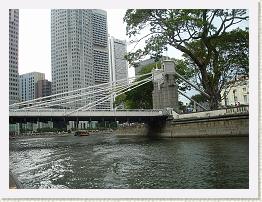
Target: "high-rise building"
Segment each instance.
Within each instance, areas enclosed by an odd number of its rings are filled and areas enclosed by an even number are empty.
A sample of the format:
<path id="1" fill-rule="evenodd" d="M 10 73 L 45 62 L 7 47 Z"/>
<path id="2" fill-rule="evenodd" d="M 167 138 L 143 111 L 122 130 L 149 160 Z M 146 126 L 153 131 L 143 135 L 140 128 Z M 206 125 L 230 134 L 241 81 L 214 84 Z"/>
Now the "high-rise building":
<path id="1" fill-rule="evenodd" d="M 94 74 L 95 84 L 109 82 L 109 73 L 108 52 L 108 41 L 107 20 L 107 15 L 106 11 L 100 10 L 92 10 L 92 27 L 93 39 L 92 37 L 93 42 L 94 68 Z"/>
<path id="2" fill-rule="evenodd" d="M 43 97 L 45 97 L 51 95 L 51 82 L 47 80 L 38 80 L 36 84 L 36 98 Z"/>
<path id="3" fill-rule="evenodd" d="M 20 96 L 20 100 L 23 101 L 31 100 L 36 98 L 36 84 L 39 80 L 43 80 L 45 79 L 45 75 L 44 73 L 36 72 L 32 72 L 24 74 L 23 74 L 19 76 L 19 86 Z"/>
<path id="4" fill-rule="evenodd" d="M 126 41 L 117 39 L 116 40 L 113 36 L 109 37 L 109 55 L 110 77 L 110 81 L 117 81 L 121 79 L 128 79 L 128 71 L 127 62 L 125 58 L 125 56 L 127 52 L 127 46 Z"/>
<path id="5" fill-rule="evenodd" d="M 19 87 L 18 62 L 18 50 L 19 30 L 19 10 L 17 9 L 9 9 L 9 104 L 11 104 L 15 103 L 19 101 Z"/>
<path id="6" fill-rule="evenodd" d="M 51 54 L 52 76 L 52 94 L 60 93 L 74 90 L 102 83 L 109 82 L 108 50 L 107 43 L 107 16 L 106 12 L 102 10 L 80 9 L 55 9 L 51 11 Z M 109 108 L 109 101 L 97 107 L 98 108 Z M 86 103 L 80 103 L 80 105 L 84 105 Z"/>
<path id="7" fill-rule="evenodd" d="M 108 38 L 109 52 L 109 63 L 110 77 L 110 81 L 114 83 L 111 85 L 115 85 L 116 83 L 116 81 L 122 80 L 123 84 L 124 85 L 128 83 L 128 71 L 127 62 L 125 58 L 125 56 L 127 52 L 127 46 L 126 41 L 117 39 L 111 36 L 111 37 Z M 115 100 L 115 96 L 114 94 L 111 98 L 111 106 L 110 104 L 111 110 L 113 107 L 113 103 Z M 124 78 L 127 81 L 123 81 Z"/>

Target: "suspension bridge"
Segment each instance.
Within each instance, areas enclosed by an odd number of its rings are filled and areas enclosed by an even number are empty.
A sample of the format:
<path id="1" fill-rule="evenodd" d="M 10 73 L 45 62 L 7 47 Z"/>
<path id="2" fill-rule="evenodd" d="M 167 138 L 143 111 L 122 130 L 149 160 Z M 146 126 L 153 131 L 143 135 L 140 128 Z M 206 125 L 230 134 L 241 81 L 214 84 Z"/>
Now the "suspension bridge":
<path id="1" fill-rule="evenodd" d="M 118 110 L 113 108 L 112 104 L 116 96 L 120 95 L 152 81 L 153 77 L 153 73 L 149 73 L 126 79 L 123 79 L 113 82 L 104 83 L 75 90 L 56 94 L 22 102 L 13 104 L 9 106 L 9 120 L 11 124 L 14 123 L 37 122 L 38 121 L 42 122 L 51 121 L 81 121 L 85 120 L 92 121 L 110 120 L 131 121 L 148 121 L 158 119 L 166 119 L 168 115 L 167 110 L 161 109 L 155 109 L 143 110 L 139 109 L 135 110 Z"/>
<path id="2" fill-rule="evenodd" d="M 70 121 L 127 121 L 145 122 L 162 121 L 171 118 L 175 119 L 179 117 L 175 111 L 178 107 L 178 94 L 180 94 L 191 100 L 205 111 L 207 109 L 189 97 L 178 89 L 177 79 L 180 79 L 193 87 L 204 95 L 210 97 L 203 90 L 192 84 L 175 71 L 175 66 L 173 61 L 164 61 L 161 69 L 156 69 L 149 73 L 126 79 L 90 86 L 83 88 L 61 93 L 13 104 L 9 106 L 9 120 L 10 124 L 32 122 L 45 122 L 49 121 L 56 122 L 62 122 L 66 123 Z M 125 110 L 113 108 L 113 102 L 116 97 L 152 81 L 154 85 L 154 89 L 152 93 L 153 103 L 153 109 L 147 109 Z M 216 115 L 217 112 L 208 111 L 205 116 L 207 117 L 213 114 Z M 197 115 L 195 113 L 192 117 Z"/>

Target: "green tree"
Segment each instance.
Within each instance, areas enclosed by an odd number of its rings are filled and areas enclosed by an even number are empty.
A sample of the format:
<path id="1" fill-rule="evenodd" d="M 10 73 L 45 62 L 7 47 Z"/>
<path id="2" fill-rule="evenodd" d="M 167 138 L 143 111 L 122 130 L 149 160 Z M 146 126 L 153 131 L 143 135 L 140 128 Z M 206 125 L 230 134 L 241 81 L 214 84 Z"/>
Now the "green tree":
<path id="1" fill-rule="evenodd" d="M 201 103 L 199 104 L 203 103 L 207 101 L 207 98 L 201 94 L 197 94 L 192 96 L 191 95 L 191 99 L 192 99 L 198 103 Z M 191 100 L 189 104 L 189 105 L 194 106 L 194 104 Z"/>
<path id="2" fill-rule="evenodd" d="M 131 39 L 139 36 L 139 40 L 130 40 L 136 43 L 145 40 L 146 44 L 143 49 L 139 49 L 134 52 L 130 52 L 127 56 L 130 64 L 145 55 L 150 55 L 157 58 L 161 56 L 163 51 L 167 49 L 169 45 L 181 51 L 194 68 L 195 73 L 198 77 L 197 81 L 207 94 L 209 94 L 209 101 L 211 109 L 217 108 L 221 99 L 220 93 L 223 86 L 221 83 L 225 83 L 230 79 L 231 75 L 242 71 L 248 73 L 248 44 L 245 37 L 248 36 L 248 32 L 234 29 L 236 25 L 248 19 L 247 11 L 242 9 L 194 9 L 145 9 L 128 9 L 123 20 L 127 23 L 127 34 Z M 145 36 L 140 36 L 142 30 L 149 28 L 149 32 Z M 241 59 L 245 60 L 243 66 L 239 66 Z M 234 44 L 236 41 L 240 46 Z M 222 64 L 227 64 L 225 68 Z M 243 48 L 246 51 L 242 52 Z"/>
<path id="3" fill-rule="evenodd" d="M 205 89 L 209 88 L 215 90 L 217 93 L 217 99 L 219 102 L 224 98 L 221 94 L 222 89 L 228 88 L 228 86 L 235 77 L 239 75 L 248 75 L 249 58 L 248 57 L 248 41 L 249 36 L 247 31 L 238 29 L 233 31 L 224 33 L 224 34 L 216 38 L 211 40 L 211 42 L 216 48 L 217 53 L 212 56 L 211 64 L 207 66 L 207 72 L 208 82 L 204 82 L 201 72 L 196 64 L 192 60 L 188 55 L 184 54 L 185 60 L 189 68 L 193 68 L 195 73 L 194 75 L 195 83 L 198 83 L 198 86 L 201 87 L 207 85 Z M 195 54 L 200 56 L 205 57 L 205 50 L 204 52 L 202 41 L 199 40 L 192 42 L 191 41 L 190 46 L 194 47 Z"/>
<path id="4" fill-rule="evenodd" d="M 124 103 L 126 109 L 152 109 L 153 107 L 152 95 L 153 87 L 153 82 L 151 81 L 128 92 L 117 97 L 116 96 L 115 106 L 119 105 L 123 103 Z M 180 74 L 185 78 L 188 79 L 192 77 L 194 72 L 187 69 L 186 64 L 183 60 L 177 60 L 173 59 L 176 67 L 176 71 Z M 161 64 L 160 62 L 157 62 L 147 65 L 140 70 L 138 74 L 141 75 L 149 73 L 155 68 L 159 68 Z M 177 83 L 179 84 L 179 90 L 184 91 L 191 88 L 184 82 L 179 80 Z M 139 81 L 145 78 L 147 76 L 143 76 L 135 80 L 135 81 Z"/>
<path id="5" fill-rule="evenodd" d="M 126 93 L 126 95 L 125 104 L 128 109 L 151 109 L 153 108 L 152 95 L 153 87 L 153 83 L 151 82 L 149 82 L 136 88 Z M 157 63 L 150 64 L 146 66 L 140 70 L 139 75 L 149 73 L 153 70 L 152 69 L 156 67 L 156 65 L 160 65 L 160 63 L 159 62 L 155 62 Z M 138 81 L 139 81 L 145 78 L 146 77 L 141 77 L 137 79 L 135 80 Z"/>
<path id="6" fill-rule="evenodd" d="M 118 96 L 117 96 L 114 102 L 114 108 L 118 107 L 122 105 L 125 106 L 126 94 L 122 94 Z"/>

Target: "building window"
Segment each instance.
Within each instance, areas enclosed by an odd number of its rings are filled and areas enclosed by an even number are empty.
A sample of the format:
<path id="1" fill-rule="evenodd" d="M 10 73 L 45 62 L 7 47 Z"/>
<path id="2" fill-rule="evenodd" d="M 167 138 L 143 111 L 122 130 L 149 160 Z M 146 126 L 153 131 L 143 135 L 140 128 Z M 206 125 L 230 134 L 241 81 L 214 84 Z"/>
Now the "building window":
<path id="1" fill-rule="evenodd" d="M 245 95 L 243 96 L 244 100 L 244 103 L 247 104 L 248 103 L 247 99 L 247 95 Z"/>
<path id="2" fill-rule="evenodd" d="M 226 105 L 230 104 L 229 103 L 229 99 L 227 97 L 226 99 Z"/>

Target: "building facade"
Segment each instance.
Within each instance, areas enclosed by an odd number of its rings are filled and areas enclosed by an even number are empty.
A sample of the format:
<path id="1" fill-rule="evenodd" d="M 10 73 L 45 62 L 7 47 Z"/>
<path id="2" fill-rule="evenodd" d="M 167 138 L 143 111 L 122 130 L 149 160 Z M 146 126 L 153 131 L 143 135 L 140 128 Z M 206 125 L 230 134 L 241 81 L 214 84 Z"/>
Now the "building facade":
<path id="1" fill-rule="evenodd" d="M 117 39 L 116 40 L 113 36 L 109 37 L 109 57 L 110 81 L 117 81 L 123 79 L 128 79 L 128 69 L 127 62 L 125 58 L 125 56 L 127 52 L 127 46 L 126 41 Z"/>
<path id="2" fill-rule="evenodd" d="M 52 76 L 52 94 L 55 94 L 70 91 L 102 83 L 109 82 L 108 46 L 107 41 L 107 16 L 106 12 L 102 10 L 80 9 L 55 9 L 51 11 L 51 54 Z M 98 96 L 88 101 L 78 103 L 78 107 L 85 105 L 87 102 L 91 102 L 95 99 L 100 99 L 100 97 Z M 96 107 L 98 108 L 109 108 L 109 101 Z"/>
<path id="3" fill-rule="evenodd" d="M 31 100 L 36 98 L 36 85 L 39 80 L 43 80 L 45 79 L 45 75 L 44 73 L 36 72 L 31 72 L 29 73 L 23 74 L 19 76 L 19 88 L 20 100 L 23 101 Z"/>
<path id="4" fill-rule="evenodd" d="M 36 84 L 36 98 L 43 97 L 45 97 L 51 95 L 51 82 L 47 80 L 38 80 Z"/>
<path id="5" fill-rule="evenodd" d="M 223 99 L 221 103 L 222 105 L 227 106 L 245 105 L 249 105 L 249 81 L 248 77 L 241 77 L 234 81 L 229 82 L 228 87 L 227 89 L 223 89 L 221 92 L 221 96 Z"/>
<path id="6" fill-rule="evenodd" d="M 92 27 L 93 39 L 92 37 L 93 42 L 94 68 L 94 74 L 95 84 L 104 83 L 110 82 L 109 81 L 109 76 L 108 47 L 108 41 L 107 20 L 107 15 L 106 11 L 100 10 L 91 10 L 92 12 Z"/>
<path id="7" fill-rule="evenodd" d="M 114 82 L 113 85 L 117 84 L 116 83 L 116 81 L 123 80 L 127 80 L 122 82 L 124 82 L 124 84 L 128 84 L 128 68 L 126 59 L 124 58 L 127 52 L 127 46 L 126 41 L 117 39 L 116 39 L 112 36 L 108 38 L 109 54 L 109 62 L 110 78 L 110 82 Z M 113 109 L 113 104 L 115 100 L 115 96 L 113 95 L 111 98 L 111 109 Z"/>
<path id="8" fill-rule="evenodd" d="M 18 52 L 19 32 L 19 10 L 17 9 L 9 9 L 9 104 L 13 104 L 14 103 L 19 102 L 19 84 L 18 65 Z"/>

